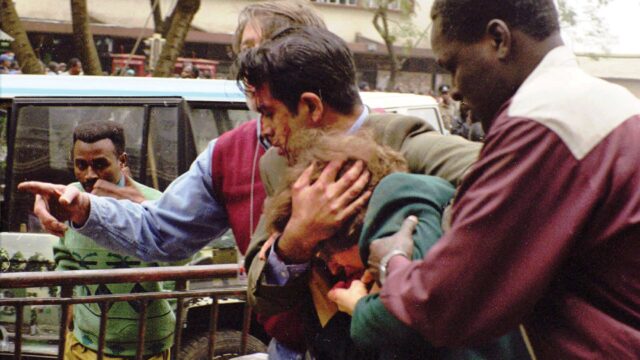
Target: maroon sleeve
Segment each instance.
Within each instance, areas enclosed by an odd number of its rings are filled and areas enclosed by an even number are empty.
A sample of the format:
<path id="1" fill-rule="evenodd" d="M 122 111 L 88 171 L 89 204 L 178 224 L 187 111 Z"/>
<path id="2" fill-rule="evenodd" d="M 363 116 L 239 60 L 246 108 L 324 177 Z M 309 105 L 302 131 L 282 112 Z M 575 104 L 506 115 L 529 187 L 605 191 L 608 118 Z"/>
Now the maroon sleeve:
<path id="1" fill-rule="evenodd" d="M 583 227 L 586 213 L 597 196 L 584 190 L 588 187 L 588 180 L 577 176 L 579 164 L 558 136 L 542 125 L 527 119 L 508 119 L 492 131 L 478 161 L 461 187 L 453 212 L 452 227 L 421 262 L 391 262 L 390 274 L 381 294 L 384 305 L 397 317 L 422 333 L 424 337 L 435 345 L 466 345 L 489 339 L 514 328 L 531 309 L 549 285 L 552 276 L 567 257 L 577 232 Z"/>

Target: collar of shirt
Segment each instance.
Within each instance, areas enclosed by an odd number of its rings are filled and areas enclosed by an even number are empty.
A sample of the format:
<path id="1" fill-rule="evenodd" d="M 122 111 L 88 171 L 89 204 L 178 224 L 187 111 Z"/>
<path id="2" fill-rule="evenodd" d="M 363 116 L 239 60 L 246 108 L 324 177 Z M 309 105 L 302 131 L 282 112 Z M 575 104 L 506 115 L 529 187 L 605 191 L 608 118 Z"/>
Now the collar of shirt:
<path id="1" fill-rule="evenodd" d="M 369 110 L 367 106 L 363 105 L 363 110 L 356 121 L 355 122 L 347 132 L 347 134 L 352 134 L 359 130 L 360 128 L 364 123 L 366 119 L 369 115 Z"/>
<path id="2" fill-rule="evenodd" d="M 543 59 L 523 83 L 520 87 L 519 91 L 524 87 L 546 72 L 549 68 L 566 67 L 578 67 L 577 59 L 571 50 L 565 46 L 558 46 L 547 53 Z"/>

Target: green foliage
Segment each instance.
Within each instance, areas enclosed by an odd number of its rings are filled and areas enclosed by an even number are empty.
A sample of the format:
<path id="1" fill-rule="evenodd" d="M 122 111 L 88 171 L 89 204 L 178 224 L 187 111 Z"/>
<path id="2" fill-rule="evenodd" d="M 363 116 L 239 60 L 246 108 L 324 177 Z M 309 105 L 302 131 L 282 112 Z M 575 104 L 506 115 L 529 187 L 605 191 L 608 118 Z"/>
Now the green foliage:
<path id="1" fill-rule="evenodd" d="M 19 251 L 18 251 L 11 257 L 10 262 L 9 272 L 22 272 L 26 270 L 27 262 L 23 254 Z"/>
<path id="2" fill-rule="evenodd" d="M 387 27 L 381 26 L 382 32 L 376 27 L 379 33 L 384 40 L 396 45 L 400 45 L 405 46 L 406 53 L 416 46 L 425 36 L 429 27 L 424 29 L 417 26 L 414 22 L 405 20 L 412 14 L 422 10 L 414 0 L 376 0 L 377 7 L 375 15 L 378 17 L 378 23 L 387 22 Z M 389 11 L 398 11 L 402 16 L 402 20 L 397 20 L 389 16 Z"/>
<path id="3" fill-rule="evenodd" d="M 571 39 L 574 44 L 580 46 L 587 45 L 598 52 L 609 53 L 608 45 L 616 39 L 610 32 L 609 28 L 600 15 L 602 9 L 609 5 L 611 2 L 620 0 L 586 0 L 579 3 L 579 4 L 574 1 L 562 0 L 557 0 L 558 10 L 562 29 Z"/>
<path id="4" fill-rule="evenodd" d="M 0 272 L 6 272 L 9 270 L 10 264 L 10 259 L 8 251 L 4 248 L 0 248 Z"/>
<path id="5" fill-rule="evenodd" d="M 408 56 L 412 48 L 416 46 L 426 34 L 429 28 L 429 26 L 422 31 L 412 22 L 407 19 L 418 10 L 418 6 L 414 0 L 376 0 L 377 7 L 375 8 L 374 17 L 372 22 L 376 30 L 383 40 L 387 49 L 390 66 L 390 76 L 386 88 L 387 91 L 391 91 L 395 86 L 397 72 L 401 70 L 403 64 L 405 59 L 399 58 L 394 47 L 399 43 L 403 45 L 403 50 L 404 56 Z M 390 11 L 400 11 L 401 16 L 399 20 L 394 16 L 390 16 Z"/>

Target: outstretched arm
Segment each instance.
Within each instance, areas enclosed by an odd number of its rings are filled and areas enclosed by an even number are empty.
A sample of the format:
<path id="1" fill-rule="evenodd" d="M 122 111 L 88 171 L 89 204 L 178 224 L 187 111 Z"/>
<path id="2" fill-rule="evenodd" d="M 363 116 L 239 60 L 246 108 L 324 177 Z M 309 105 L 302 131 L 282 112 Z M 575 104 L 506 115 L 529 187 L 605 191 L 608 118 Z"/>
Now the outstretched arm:
<path id="1" fill-rule="evenodd" d="M 215 143 L 215 139 L 204 152 L 200 154 L 187 173 L 183 174 L 170 185 L 157 201 L 146 201 L 140 204 L 125 200 L 119 200 L 82 193 L 80 198 L 88 200 L 82 219 L 72 219 L 75 224 L 74 229 L 96 241 L 99 245 L 120 253 L 132 255 L 146 261 L 173 261 L 185 259 L 228 229 L 228 218 L 224 208 L 214 197 L 211 172 L 211 156 Z M 47 196 L 55 196 L 53 189 Z"/>

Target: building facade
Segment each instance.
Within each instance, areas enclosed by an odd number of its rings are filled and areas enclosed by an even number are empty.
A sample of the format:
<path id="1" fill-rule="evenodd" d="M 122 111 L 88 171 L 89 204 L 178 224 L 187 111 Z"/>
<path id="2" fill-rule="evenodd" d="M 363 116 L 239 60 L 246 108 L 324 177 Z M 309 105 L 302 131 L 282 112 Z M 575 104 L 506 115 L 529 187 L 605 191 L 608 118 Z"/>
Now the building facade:
<path id="1" fill-rule="evenodd" d="M 373 25 L 374 9 L 377 0 L 314 0 L 310 2 L 325 20 L 329 29 L 347 41 L 354 54 L 360 79 L 368 82 L 373 87 L 384 88 L 388 80 L 390 68 L 386 48 L 382 39 Z M 436 65 L 433 54 L 429 46 L 429 31 L 430 27 L 429 10 L 433 0 L 414 0 L 412 13 L 401 12 L 396 3 L 389 12 L 390 23 L 402 40 L 396 44 L 396 51 L 403 60 L 402 70 L 398 76 L 397 89 L 409 92 L 423 93 L 448 80 L 448 75 Z M 153 17 L 151 13 L 151 1 L 129 0 L 87 0 L 91 26 L 103 67 L 108 72 L 113 72 L 111 54 L 143 53 L 144 45 L 134 49 L 137 40 L 150 37 L 154 32 Z M 239 10 L 256 1 L 242 0 L 202 0 L 200 9 L 195 16 L 183 52 L 184 57 L 215 60 L 219 62 L 217 77 L 227 77 L 232 59 L 231 44 Z M 36 53 L 45 63 L 51 60 L 65 63 L 75 52 L 71 39 L 71 13 L 69 0 L 15 0 L 16 9 L 28 33 Z M 163 18 L 170 13 L 177 0 L 158 0 Z"/>

